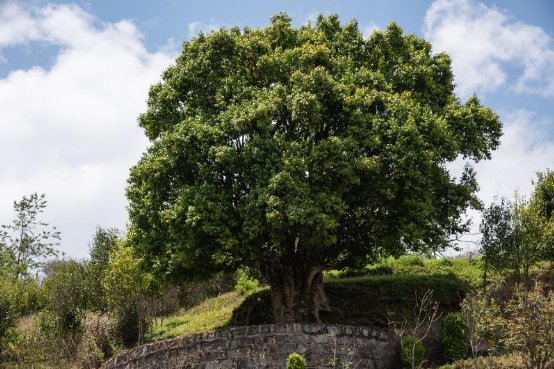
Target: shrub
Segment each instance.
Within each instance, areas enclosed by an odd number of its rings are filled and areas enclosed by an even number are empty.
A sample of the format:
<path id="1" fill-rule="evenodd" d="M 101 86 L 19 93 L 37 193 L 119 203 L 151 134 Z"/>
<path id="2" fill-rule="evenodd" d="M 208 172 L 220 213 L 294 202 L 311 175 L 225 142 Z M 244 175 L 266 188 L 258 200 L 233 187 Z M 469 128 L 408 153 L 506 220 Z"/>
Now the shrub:
<path id="1" fill-rule="evenodd" d="M 349 278 L 363 276 L 367 275 L 367 273 L 366 269 L 360 269 L 348 267 L 346 267 L 340 270 L 340 278 Z"/>
<path id="2" fill-rule="evenodd" d="M 424 266 L 424 262 L 422 258 L 416 255 L 403 255 L 397 260 L 396 261 L 397 264 L 403 266 L 419 266 L 423 267 Z"/>
<path id="3" fill-rule="evenodd" d="M 540 369 L 551 368 L 554 364 L 554 294 L 551 290 L 547 295 L 542 290 L 542 284 L 536 283 L 535 288 L 529 292 L 523 291 L 517 291 L 514 297 L 508 304 L 506 308 L 508 315 L 506 322 L 506 328 L 507 336 L 504 341 L 508 348 L 519 353 L 528 368 Z"/>
<path id="4" fill-rule="evenodd" d="M 444 267 L 452 267 L 454 265 L 453 261 L 447 258 L 442 258 L 438 260 L 437 264 Z"/>
<path id="5" fill-rule="evenodd" d="M 83 263 L 73 260 L 59 261 L 50 262 L 47 268 L 47 276 L 43 282 L 43 291 L 47 310 L 55 315 L 55 325 L 61 334 L 67 333 L 74 334 L 81 330 L 81 320 L 88 304 L 85 267 Z"/>
<path id="6" fill-rule="evenodd" d="M 527 369 L 522 361 L 521 357 L 517 355 L 505 354 L 506 355 L 490 356 L 481 356 L 470 359 L 456 361 L 452 363 L 441 366 L 437 369 Z"/>
<path id="7" fill-rule="evenodd" d="M 295 352 L 291 354 L 290 354 L 287 361 L 287 369 L 305 369 L 306 365 L 306 364 L 305 360 L 303 356 Z"/>
<path id="8" fill-rule="evenodd" d="M 237 272 L 237 282 L 235 286 L 235 290 L 240 294 L 244 296 L 249 296 L 257 290 L 259 286 L 259 281 L 255 279 L 250 277 L 244 270 L 240 269 Z"/>
<path id="9" fill-rule="evenodd" d="M 422 343 L 416 337 L 412 336 L 404 336 L 401 340 L 401 361 L 404 368 L 408 369 L 419 368 L 422 364 L 424 359 L 425 351 Z"/>
<path id="10" fill-rule="evenodd" d="M 0 363 L 3 357 L 11 356 L 14 342 L 18 339 L 18 335 L 15 329 L 17 319 L 21 316 L 36 311 L 39 307 L 40 289 L 36 280 L 30 279 L 17 280 L 12 277 L 0 277 Z"/>
<path id="11" fill-rule="evenodd" d="M 341 272 L 338 270 L 335 269 L 331 270 L 327 270 L 323 272 L 323 275 L 325 280 L 332 279 L 337 279 L 341 277 Z"/>
<path id="12" fill-rule="evenodd" d="M 83 369 L 93 369 L 101 367 L 103 361 L 114 354 L 117 349 L 116 341 L 114 335 L 116 326 L 116 322 L 114 318 L 107 314 L 93 313 L 87 313 L 83 321 L 83 336 L 77 349 L 77 359 Z"/>
<path id="13" fill-rule="evenodd" d="M 124 345 L 129 346 L 137 342 L 141 343 L 149 324 L 149 320 L 146 294 L 148 291 L 153 279 L 152 275 L 143 271 L 142 266 L 142 259 L 135 257 L 132 248 L 121 244 L 111 254 L 103 276 L 102 285 L 104 289 L 107 302 L 110 311 L 114 313 L 117 319 L 117 330 Z"/>
<path id="14" fill-rule="evenodd" d="M 468 327 L 463 314 L 458 312 L 446 314 L 443 323 L 443 341 L 446 358 L 453 361 L 465 358 L 469 348 L 468 339 Z"/>
<path id="15" fill-rule="evenodd" d="M 370 266 L 366 267 L 366 274 L 372 276 L 388 275 L 392 275 L 394 271 L 392 267 L 388 265 L 376 265 L 374 266 Z"/>
<path id="16" fill-rule="evenodd" d="M 1 278 L 0 281 L 0 340 L 6 334 L 9 328 L 14 326 L 17 317 L 20 309 L 17 299 L 17 289 L 16 282 L 12 282 L 12 280 L 7 278 Z"/>

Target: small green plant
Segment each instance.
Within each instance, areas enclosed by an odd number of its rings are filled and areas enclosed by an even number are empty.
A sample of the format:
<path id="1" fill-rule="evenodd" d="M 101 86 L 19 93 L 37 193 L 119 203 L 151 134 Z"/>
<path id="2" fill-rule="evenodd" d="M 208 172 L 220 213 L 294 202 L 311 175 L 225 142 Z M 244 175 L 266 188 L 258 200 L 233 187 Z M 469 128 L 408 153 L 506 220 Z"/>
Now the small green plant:
<path id="1" fill-rule="evenodd" d="M 422 258 L 420 256 L 416 255 L 403 255 L 398 259 L 396 261 L 397 264 L 403 266 L 419 266 L 423 267 L 424 266 L 424 262 Z"/>
<path id="2" fill-rule="evenodd" d="M 291 354 L 290 354 L 287 360 L 287 369 L 305 369 L 306 365 L 306 362 L 303 356 L 295 352 Z"/>
<path id="3" fill-rule="evenodd" d="M 458 312 L 454 312 L 446 315 L 443 322 L 443 341 L 446 358 L 453 361 L 459 360 L 465 358 L 468 352 L 469 345 L 468 334 L 468 327 L 464 315 Z"/>
<path id="4" fill-rule="evenodd" d="M 450 267 L 454 266 L 454 265 L 453 261 L 447 258 L 443 258 L 438 260 L 437 264 L 444 267 Z"/>
<path id="5" fill-rule="evenodd" d="M 389 265 L 375 265 L 371 266 L 367 266 L 366 269 L 366 274 L 372 276 L 388 275 L 392 275 L 394 271 L 392 267 Z"/>
<path id="6" fill-rule="evenodd" d="M 402 337 L 401 342 L 401 358 L 402 364 L 404 369 L 410 369 L 419 368 L 422 364 L 424 359 L 425 351 L 424 347 L 420 340 L 413 336 L 410 335 Z"/>
<path id="7" fill-rule="evenodd" d="M 240 269 L 237 272 L 237 282 L 235 286 L 236 292 L 243 296 L 248 296 L 255 292 L 259 287 L 259 281 L 255 279 L 250 277 L 244 270 Z"/>

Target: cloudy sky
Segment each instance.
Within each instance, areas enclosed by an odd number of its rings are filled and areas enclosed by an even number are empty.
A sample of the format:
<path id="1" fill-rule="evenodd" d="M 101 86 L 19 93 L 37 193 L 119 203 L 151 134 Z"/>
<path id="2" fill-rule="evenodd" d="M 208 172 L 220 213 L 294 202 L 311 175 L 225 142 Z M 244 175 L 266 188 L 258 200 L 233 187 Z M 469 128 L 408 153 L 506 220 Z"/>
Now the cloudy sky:
<path id="1" fill-rule="evenodd" d="M 230 26 L 262 27 L 268 24 L 270 15 L 285 10 L 298 25 L 315 18 L 318 13 L 337 13 L 344 22 L 355 17 L 365 35 L 394 21 L 407 31 L 430 40 L 436 52 L 445 51 L 452 56 L 458 94 L 462 100 L 475 93 L 501 116 L 504 126 L 502 144 L 491 160 L 477 165 L 481 199 L 487 204 L 496 196 L 513 196 L 515 189 L 529 195 L 535 173 L 554 166 L 554 2 L 547 0 L 474 1 L 470 0 L 402 1 L 398 0 L 321 1 L 194 1 L 160 0 L 154 1 L 92 0 L 86 1 L 0 0 L 0 224 L 9 223 L 13 217 L 12 202 L 32 192 L 45 193 L 49 203 L 43 219 L 57 226 L 62 233 L 61 250 L 71 257 L 84 258 L 88 255 L 88 244 L 97 226 L 124 228 L 127 221 L 124 191 L 129 168 L 136 163 L 148 143 L 135 120 L 144 109 L 149 85 L 159 80 L 160 74 L 174 59 L 182 42 L 200 32 Z"/>

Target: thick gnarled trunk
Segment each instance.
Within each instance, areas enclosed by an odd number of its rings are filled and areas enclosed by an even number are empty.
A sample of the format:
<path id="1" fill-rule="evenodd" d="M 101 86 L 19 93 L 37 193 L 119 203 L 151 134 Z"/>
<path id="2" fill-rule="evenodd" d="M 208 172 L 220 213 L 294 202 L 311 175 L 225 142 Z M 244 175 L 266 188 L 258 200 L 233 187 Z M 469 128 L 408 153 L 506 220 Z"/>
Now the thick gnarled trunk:
<path id="1" fill-rule="evenodd" d="M 304 268 L 283 267 L 276 270 L 267 277 L 270 284 L 274 319 L 275 323 L 302 322 L 320 322 L 319 315 L 321 311 L 329 311 L 330 309 L 327 298 L 324 292 L 323 283 L 322 268 L 318 266 L 312 266 Z"/>

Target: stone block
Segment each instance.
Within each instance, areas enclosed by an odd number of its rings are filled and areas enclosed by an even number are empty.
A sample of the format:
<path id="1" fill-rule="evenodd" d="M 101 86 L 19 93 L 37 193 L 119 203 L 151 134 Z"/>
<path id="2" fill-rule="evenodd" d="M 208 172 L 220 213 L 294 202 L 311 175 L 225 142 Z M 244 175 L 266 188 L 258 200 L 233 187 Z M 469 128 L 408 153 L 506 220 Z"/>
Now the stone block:
<path id="1" fill-rule="evenodd" d="M 343 334 L 341 327 L 336 325 L 328 325 L 327 328 L 327 333 L 338 336 Z"/>
<path id="2" fill-rule="evenodd" d="M 323 345 L 315 343 L 311 343 L 308 348 L 308 352 L 312 353 L 313 354 L 319 354 L 323 353 Z"/>
<path id="3" fill-rule="evenodd" d="M 320 354 L 319 354 L 311 353 L 313 354 L 308 354 L 306 358 L 307 364 L 309 366 L 314 366 L 316 367 L 322 364 L 321 360 L 322 358 Z"/>
<path id="4" fill-rule="evenodd" d="M 323 344 L 327 342 L 328 340 L 328 336 L 326 335 L 317 335 L 316 337 L 315 335 L 314 341 L 319 344 Z"/>
<path id="5" fill-rule="evenodd" d="M 291 354 L 292 353 L 297 351 L 298 345 L 295 343 L 286 343 L 280 346 L 279 347 L 279 354 L 287 356 Z"/>
<path id="6" fill-rule="evenodd" d="M 229 369 L 233 367 L 234 361 L 231 359 L 225 359 L 219 363 L 219 368 L 224 369 Z"/>
<path id="7" fill-rule="evenodd" d="M 244 358 L 240 358 L 236 360 L 236 368 L 239 369 L 248 369 L 248 360 Z"/>
<path id="8" fill-rule="evenodd" d="M 312 333 L 312 324 L 303 324 L 302 328 L 304 333 Z"/>
<path id="9" fill-rule="evenodd" d="M 296 352 L 303 355 L 308 351 L 308 347 L 304 344 L 298 344 L 298 346 L 296 348 Z"/>
<path id="10" fill-rule="evenodd" d="M 205 368 L 208 369 L 218 369 L 219 363 L 218 361 L 209 361 L 208 363 L 207 361 Z"/>

